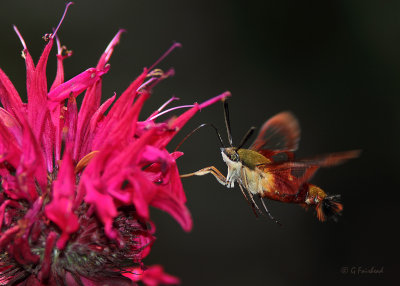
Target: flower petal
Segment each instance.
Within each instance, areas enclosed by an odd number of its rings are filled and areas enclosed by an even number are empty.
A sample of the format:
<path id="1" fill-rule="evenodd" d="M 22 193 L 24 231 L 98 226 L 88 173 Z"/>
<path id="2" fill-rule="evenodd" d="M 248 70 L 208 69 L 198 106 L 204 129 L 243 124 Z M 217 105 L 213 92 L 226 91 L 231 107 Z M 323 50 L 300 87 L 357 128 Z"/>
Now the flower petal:
<path id="1" fill-rule="evenodd" d="M 18 93 L 13 85 L 9 79 L 4 72 L 0 69 L 0 100 L 3 106 L 8 112 L 12 114 L 17 118 L 18 118 L 18 112 L 22 112 L 22 105 L 23 105 Z"/>
<path id="2" fill-rule="evenodd" d="M 71 96 L 75 97 L 91 86 L 97 81 L 99 80 L 102 75 L 108 72 L 109 68 L 110 67 L 106 67 L 106 68 L 102 70 L 98 70 L 94 68 L 90 68 L 66 82 L 58 86 L 48 94 L 48 99 L 49 97 L 50 102 L 57 103 L 62 101 L 66 99 Z"/>
<path id="3" fill-rule="evenodd" d="M 181 226 L 184 230 L 188 232 L 192 229 L 193 224 L 190 213 L 185 204 L 181 201 L 175 196 L 169 192 L 165 190 L 161 189 L 153 199 L 151 202 L 152 206 L 160 209 L 165 211 L 171 215 Z"/>
<path id="4" fill-rule="evenodd" d="M 57 71 L 56 76 L 50 89 L 50 91 L 54 90 L 55 88 L 64 82 L 64 71 L 63 60 L 71 56 L 73 52 L 69 51 L 66 51 L 66 55 L 61 54 L 67 49 L 63 46 L 61 46 L 60 42 L 58 37 L 56 37 L 57 49 Z"/>
<path id="5" fill-rule="evenodd" d="M 89 124 L 93 115 L 95 114 L 98 109 L 100 104 L 101 94 L 101 78 L 95 84 L 88 89 L 84 97 L 80 111 L 78 116 L 77 129 L 76 141 L 74 151 L 74 160 L 80 160 L 84 155 L 84 154 L 91 151 L 84 148 L 93 137 L 89 130 Z M 121 35 L 125 30 L 119 30 L 107 47 L 100 59 L 97 65 L 96 70 L 102 70 L 106 68 L 106 65 L 112 54 L 115 47 L 119 42 Z"/>
<path id="6" fill-rule="evenodd" d="M 57 242 L 57 246 L 60 250 L 64 248 L 68 240 L 70 235 L 79 229 L 78 216 L 74 213 L 75 185 L 75 176 L 71 153 L 71 148 L 69 144 L 66 150 L 63 157 L 57 179 L 54 181 L 53 186 L 52 200 L 45 208 L 45 213 L 48 218 L 56 224 L 62 230 L 62 234 L 60 238 Z"/>
<path id="7" fill-rule="evenodd" d="M 168 285 L 175 285 L 180 284 L 180 280 L 176 277 L 166 273 L 161 265 L 152 265 L 143 270 L 142 268 L 138 267 L 133 268 L 129 269 L 129 272 L 122 274 L 126 277 L 130 278 L 132 281 L 137 282 L 142 281 L 145 285 L 149 286 Z"/>

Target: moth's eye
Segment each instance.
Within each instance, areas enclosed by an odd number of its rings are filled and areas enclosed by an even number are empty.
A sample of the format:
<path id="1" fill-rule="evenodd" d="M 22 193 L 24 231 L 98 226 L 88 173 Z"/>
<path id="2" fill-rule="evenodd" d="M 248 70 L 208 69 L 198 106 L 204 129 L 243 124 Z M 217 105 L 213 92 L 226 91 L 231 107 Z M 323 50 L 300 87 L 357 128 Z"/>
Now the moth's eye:
<path id="1" fill-rule="evenodd" d="M 231 155 L 230 158 L 232 161 L 238 161 L 239 159 L 239 158 L 238 154 L 235 153 Z"/>

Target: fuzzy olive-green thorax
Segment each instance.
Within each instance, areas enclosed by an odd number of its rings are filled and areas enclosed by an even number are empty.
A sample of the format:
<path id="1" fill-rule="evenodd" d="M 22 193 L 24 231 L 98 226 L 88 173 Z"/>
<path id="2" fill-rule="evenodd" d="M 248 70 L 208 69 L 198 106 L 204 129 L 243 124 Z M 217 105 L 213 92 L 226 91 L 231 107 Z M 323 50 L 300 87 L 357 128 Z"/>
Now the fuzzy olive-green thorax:
<path id="1" fill-rule="evenodd" d="M 238 150 L 234 147 L 229 147 L 227 148 L 222 148 L 223 151 L 231 161 L 237 162 L 239 161 L 245 166 L 251 169 L 253 169 L 258 165 L 269 163 L 271 163 L 271 160 L 270 160 L 261 154 L 256 151 L 255 151 L 248 149 L 240 149 Z"/>
<path id="2" fill-rule="evenodd" d="M 237 152 L 243 165 L 247 166 L 248 168 L 253 169 L 258 165 L 263 164 L 270 163 L 271 161 L 267 158 L 261 154 L 255 151 L 247 149 L 238 149 Z"/>

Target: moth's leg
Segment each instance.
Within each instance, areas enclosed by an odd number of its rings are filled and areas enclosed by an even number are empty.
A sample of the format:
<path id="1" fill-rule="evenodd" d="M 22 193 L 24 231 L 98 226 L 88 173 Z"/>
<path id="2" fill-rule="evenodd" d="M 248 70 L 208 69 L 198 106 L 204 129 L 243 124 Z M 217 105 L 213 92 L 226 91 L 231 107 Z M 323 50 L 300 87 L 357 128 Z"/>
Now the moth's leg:
<path id="1" fill-rule="evenodd" d="M 211 174 L 216 178 L 218 182 L 225 186 L 226 186 L 226 178 L 218 169 L 213 166 L 209 166 L 211 167 L 207 167 L 195 172 L 181 175 L 179 176 L 182 178 L 194 176 L 201 176 L 209 174 Z"/>
<path id="2" fill-rule="evenodd" d="M 282 225 L 279 220 L 275 219 L 271 214 L 267 208 L 264 201 L 262 197 L 260 195 L 260 199 L 264 208 L 266 212 L 270 218 L 271 219 L 277 223 L 278 225 L 282 226 Z"/>
<path id="3" fill-rule="evenodd" d="M 255 203 L 253 199 L 252 198 L 251 196 L 252 201 L 248 201 L 250 200 L 248 199 L 244 190 L 241 184 L 238 184 L 240 188 L 242 193 L 246 200 L 249 206 L 251 206 L 252 210 L 256 217 L 259 217 L 259 213 L 258 215 L 257 211 L 261 213 L 260 209 L 258 207 Z"/>

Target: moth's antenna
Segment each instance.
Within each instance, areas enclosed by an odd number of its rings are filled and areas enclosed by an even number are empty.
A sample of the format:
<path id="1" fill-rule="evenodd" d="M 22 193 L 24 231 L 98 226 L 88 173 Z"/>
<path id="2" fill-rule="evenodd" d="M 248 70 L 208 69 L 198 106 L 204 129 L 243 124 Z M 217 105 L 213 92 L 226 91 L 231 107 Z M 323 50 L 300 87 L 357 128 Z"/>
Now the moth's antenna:
<path id="1" fill-rule="evenodd" d="M 200 129 L 205 126 L 209 126 L 213 127 L 216 132 L 221 145 L 221 147 L 225 148 L 220 134 L 217 128 L 212 124 L 203 123 L 205 124 L 203 124 L 202 124 L 193 130 L 183 138 L 183 139 L 176 147 L 174 151 L 174 152 L 178 150 L 181 145 L 194 133 Z"/>
<path id="2" fill-rule="evenodd" d="M 224 110 L 225 126 L 226 124 L 227 133 L 230 146 L 233 147 L 233 142 L 231 133 L 231 129 L 229 115 L 229 111 L 228 104 L 226 100 L 223 101 Z"/>
<path id="3" fill-rule="evenodd" d="M 237 147 L 237 150 L 241 149 L 251 136 L 254 132 L 256 128 L 257 127 L 251 127 L 242 139 L 240 145 L 239 143 L 239 147 Z"/>

